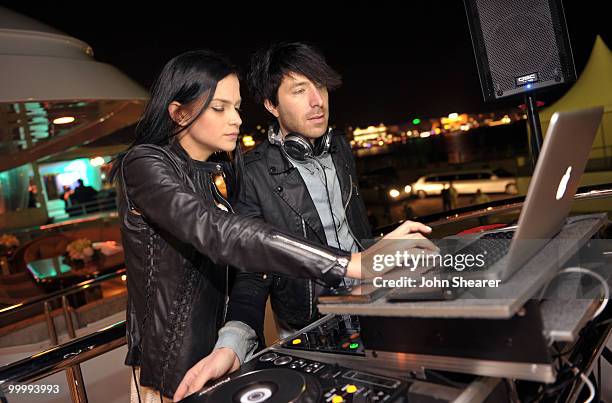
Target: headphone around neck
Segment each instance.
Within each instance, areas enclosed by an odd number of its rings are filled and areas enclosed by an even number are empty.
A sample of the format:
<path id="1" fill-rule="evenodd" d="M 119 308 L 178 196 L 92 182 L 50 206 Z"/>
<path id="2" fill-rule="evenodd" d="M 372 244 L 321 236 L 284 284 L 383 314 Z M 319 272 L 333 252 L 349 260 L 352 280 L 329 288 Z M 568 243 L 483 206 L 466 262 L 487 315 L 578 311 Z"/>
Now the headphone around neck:
<path id="1" fill-rule="evenodd" d="M 329 151 L 331 144 L 331 128 L 328 129 L 323 136 L 315 140 L 314 146 L 308 138 L 301 134 L 296 132 L 291 132 L 282 138 L 278 124 L 271 124 L 268 130 L 268 138 L 271 144 L 277 145 L 281 148 L 282 152 L 295 161 L 303 162 L 309 159 L 322 156 Z"/>

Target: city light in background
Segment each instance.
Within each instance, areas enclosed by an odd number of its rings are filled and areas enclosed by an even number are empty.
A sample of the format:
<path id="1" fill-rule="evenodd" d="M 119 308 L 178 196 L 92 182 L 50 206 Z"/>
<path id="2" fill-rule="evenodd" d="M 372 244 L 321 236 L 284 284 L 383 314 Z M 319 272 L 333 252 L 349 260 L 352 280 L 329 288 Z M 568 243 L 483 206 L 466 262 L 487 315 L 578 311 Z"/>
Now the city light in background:
<path id="1" fill-rule="evenodd" d="M 53 120 L 53 124 L 58 124 L 56 125 L 62 124 L 66 124 L 73 123 L 75 120 L 75 118 L 71 116 L 65 116 L 67 117 L 63 117 L 57 118 Z"/>
<path id="2" fill-rule="evenodd" d="M 475 128 L 484 127 L 491 127 L 510 124 L 514 122 L 526 119 L 526 115 L 521 111 L 473 114 L 452 112 L 443 117 L 426 119 L 418 118 L 409 119 L 409 123 L 389 125 L 382 123 L 361 128 L 354 128 L 350 127 L 344 132 L 349 136 L 351 148 L 356 149 L 373 149 L 395 144 L 405 144 L 411 139 L 424 139 L 440 135 L 455 135 L 464 134 Z M 261 125 L 257 125 L 254 133 L 247 133 L 242 136 L 242 145 L 247 150 L 256 146 L 257 140 L 261 140 L 267 130 Z"/>
<path id="3" fill-rule="evenodd" d="M 452 112 L 443 117 L 428 119 L 414 118 L 407 124 L 387 125 L 381 123 L 377 126 L 369 126 L 365 128 L 356 128 L 347 134 L 352 134 L 351 147 L 355 149 L 363 148 L 367 149 L 386 146 L 396 143 L 405 143 L 411 138 L 427 138 L 438 135 L 455 135 L 467 132 L 472 129 L 480 127 L 490 127 L 509 124 L 527 118 L 522 112 L 474 114 Z"/>
<path id="4" fill-rule="evenodd" d="M 90 165 L 94 167 L 98 167 L 104 165 L 105 163 L 105 161 L 103 157 L 95 157 L 90 160 Z"/>

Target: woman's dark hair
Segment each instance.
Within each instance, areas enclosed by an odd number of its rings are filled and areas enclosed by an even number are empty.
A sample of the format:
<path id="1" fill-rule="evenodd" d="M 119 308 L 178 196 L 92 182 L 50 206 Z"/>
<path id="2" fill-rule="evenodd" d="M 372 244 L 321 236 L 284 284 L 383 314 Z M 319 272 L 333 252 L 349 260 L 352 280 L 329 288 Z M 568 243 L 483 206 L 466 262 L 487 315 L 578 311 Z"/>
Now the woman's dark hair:
<path id="1" fill-rule="evenodd" d="M 207 50 L 192 50 L 184 53 L 171 59 L 163 68 L 152 87 L 149 101 L 135 129 L 136 138 L 125 153 L 120 154 L 114 162 L 110 178 L 115 180 L 122 159 L 129 149 L 141 144 L 167 145 L 171 139 L 191 125 L 208 107 L 214 95 L 218 82 L 232 74 L 238 75 L 238 70 L 223 56 Z M 233 158 L 228 154 L 216 155 L 210 159 L 232 161 L 233 171 L 230 180 L 233 195 L 237 194 L 239 178 L 242 170 L 242 154 L 238 144 Z M 180 126 L 172 119 L 168 111 L 169 104 L 175 101 L 192 110 L 190 119 L 186 125 Z"/>
<path id="2" fill-rule="evenodd" d="M 341 84 L 341 76 L 327 64 L 322 53 L 313 46 L 305 43 L 297 42 L 290 43 L 281 42 L 259 50 L 252 56 L 248 82 L 251 93 L 257 103 L 261 104 L 268 98 L 274 105 L 278 105 L 278 90 L 285 75 L 292 73 L 299 73 L 315 83 L 324 86 L 329 90 L 337 89 Z"/>

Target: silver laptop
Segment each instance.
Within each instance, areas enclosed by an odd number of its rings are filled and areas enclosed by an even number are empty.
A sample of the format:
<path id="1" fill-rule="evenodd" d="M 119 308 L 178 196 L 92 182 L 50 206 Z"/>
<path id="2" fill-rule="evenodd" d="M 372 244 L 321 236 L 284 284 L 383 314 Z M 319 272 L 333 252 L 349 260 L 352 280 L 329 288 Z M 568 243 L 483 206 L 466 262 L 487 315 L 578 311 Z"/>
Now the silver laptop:
<path id="1" fill-rule="evenodd" d="M 465 277 L 506 280 L 532 257 L 563 228 L 581 178 L 586 166 L 594 138 L 602 118 L 603 106 L 586 109 L 554 113 L 552 117 L 516 227 L 512 229 L 507 228 L 478 234 L 473 240 L 507 238 L 508 249 L 501 258 L 483 271 L 462 272 Z M 465 240 L 459 253 L 464 253 L 465 247 L 469 248 L 475 243 L 460 236 L 450 238 Z"/>

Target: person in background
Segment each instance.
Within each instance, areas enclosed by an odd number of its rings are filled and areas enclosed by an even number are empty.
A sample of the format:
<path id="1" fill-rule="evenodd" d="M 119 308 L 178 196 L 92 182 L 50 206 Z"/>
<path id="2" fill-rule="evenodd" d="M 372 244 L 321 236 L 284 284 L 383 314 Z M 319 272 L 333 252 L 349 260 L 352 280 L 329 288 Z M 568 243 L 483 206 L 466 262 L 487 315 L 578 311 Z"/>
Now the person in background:
<path id="1" fill-rule="evenodd" d="M 448 193 L 449 191 L 450 210 L 454 210 L 454 209 L 458 208 L 458 193 L 455 187 L 454 186 L 452 181 L 450 181 L 449 184 Z"/>
<path id="2" fill-rule="evenodd" d="M 489 196 L 487 194 L 483 193 L 481 189 L 479 188 L 474 196 L 471 200 L 471 204 L 475 205 L 489 203 L 491 200 Z M 479 221 L 480 225 L 486 225 L 489 223 L 488 216 L 481 216 L 480 218 L 479 216 Z"/>
<path id="3" fill-rule="evenodd" d="M 487 203 L 491 201 L 490 197 L 487 194 L 483 193 L 481 189 L 479 188 L 472 199 L 471 200 L 471 204 L 483 204 Z"/>
<path id="4" fill-rule="evenodd" d="M 91 202 L 96 200 L 97 194 L 98 193 L 93 187 L 84 185 L 84 181 L 81 179 L 77 179 L 77 186 L 74 190 L 73 194 L 71 197 L 71 201 L 75 204 L 83 204 Z"/>
<path id="5" fill-rule="evenodd" d="M 441 191 L 441 195 L 443 207 L 443 211 L 447 211 L 451 209 L 451 200 L 450 195 L 449 184 L 447 183 L 445 184 L 444 184 L 442 189 Z"/>
<path id="6" fill-rule="evenodd" d="M 71 203 L 70 197 L 73 195 L 74 191 L 67 185 L 63 185 L 63 192 L 60 197 L 64 201 L 65 205 L 65 209 L 66 208 L 70 207 Z"/>

